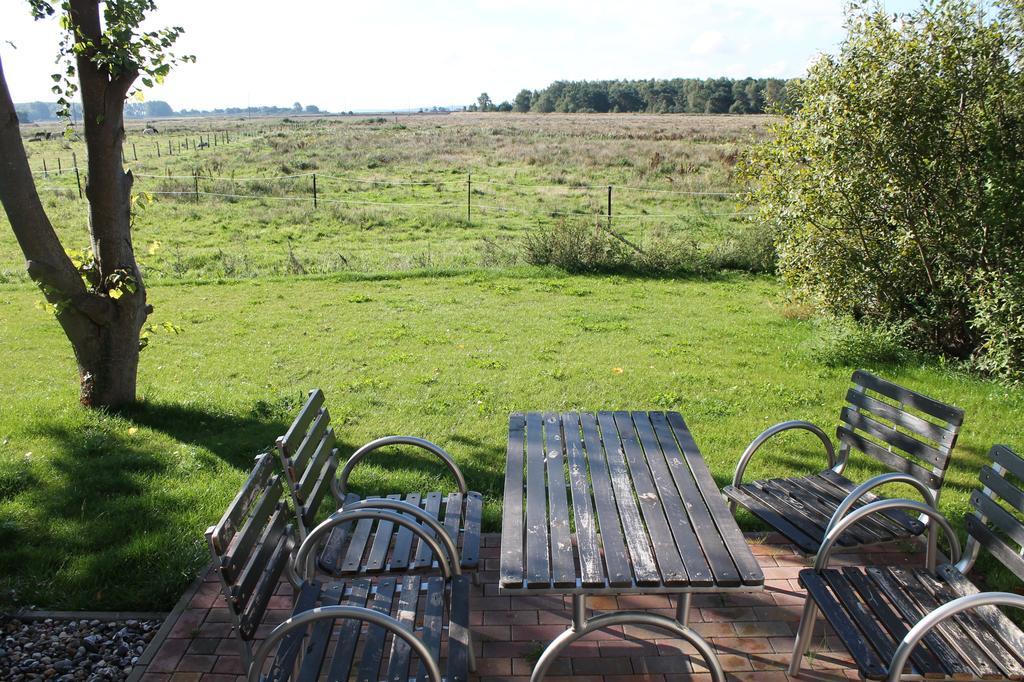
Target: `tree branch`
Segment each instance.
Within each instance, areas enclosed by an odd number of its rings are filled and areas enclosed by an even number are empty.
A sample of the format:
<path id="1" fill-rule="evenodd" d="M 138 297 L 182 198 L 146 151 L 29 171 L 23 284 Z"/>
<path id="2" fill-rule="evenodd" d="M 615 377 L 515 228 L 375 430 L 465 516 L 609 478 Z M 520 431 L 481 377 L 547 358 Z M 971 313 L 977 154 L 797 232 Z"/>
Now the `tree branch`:
<path id="1" fill-rule="evenodd" d="M 79 274 L 67 256 L 42 206 L 28 162 L 17 116 L 0 60 L 0 198 L 21 249 L 28 262 L 29 275 L 37 281 L 59 291 L 66 299 L 87 292 Z"/>

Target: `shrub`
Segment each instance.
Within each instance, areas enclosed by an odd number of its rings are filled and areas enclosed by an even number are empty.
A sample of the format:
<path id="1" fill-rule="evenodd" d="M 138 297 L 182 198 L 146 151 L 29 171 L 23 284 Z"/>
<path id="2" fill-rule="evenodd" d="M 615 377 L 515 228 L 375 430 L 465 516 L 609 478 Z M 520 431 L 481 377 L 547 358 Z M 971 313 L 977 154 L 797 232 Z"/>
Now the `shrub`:
<path id="1" fill-rule="evenodd" d="M 851 316 L 868 324 L 899 326 L 913 347 L 963 359 L 974 357 L 978 366 L 1007 378 L 1024 376 L 1024 356 L 1019 349 L 1024 330 L 1019 272 L 1024 271 L 1024 227 L 1019 209 L 1024 199 L 1024 74 L 1015 61 L 1024 48 L 1024 3 L 1014 1 L 936 0 L 896 21 L 876 5 L 864 8 L 852 3 L 847 15 L 848 34 L 836 56 L 821 56 L 795 90 L 800 107 L 774 127 L 774 136 L 755 147 L 743 165 L 761 218 L 776 234 L 780 272 L 799 296 L 832 316 Z"/>
<path id="2" fill-rule="evenodd" d="M 850 317 L 835 317 L 831 318 L 819 318 L 815 323 L 815 334 L 807 343 L 807 350 L 816 361 L 828 367 L 850 367 L 890 365 L 898 364 L 910 358 L 910 354 L 905 350 L 906 334 L 904 328 L 888 325 L 868 322 L 859 324 Z"/>
<path id="3" fill-rule="evenodd" d="M 623 251 L 624 245 L 602 230 L 581 221 L 562 220 L 550 228 L 539 228 L 527 234 L 524 240 L 525 260 L 532 265 L 552 265 L 571 273 L 586 273 L 616 271 L 625 265 L 626 257 Z"/>

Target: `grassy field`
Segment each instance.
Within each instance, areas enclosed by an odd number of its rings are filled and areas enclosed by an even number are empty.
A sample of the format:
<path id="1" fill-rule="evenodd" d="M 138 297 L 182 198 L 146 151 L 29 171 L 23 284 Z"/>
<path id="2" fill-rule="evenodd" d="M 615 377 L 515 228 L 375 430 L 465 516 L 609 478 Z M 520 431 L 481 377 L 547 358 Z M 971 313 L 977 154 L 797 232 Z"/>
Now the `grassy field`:
<path id="1" fill-rule="evenodd" d="M 765 132 L 768 117 L 527 115 L 452 115 L 352 118 L 244 123 L 228 120 L 158 124 L 162 134 L 142 137 L 137 127 L 129 130 L 126 154 L 139 192 L 178 192 L 184 194 L 154 194 L 152 203 L 140 202 L 135 226 L 140 261 L 150 280 L 255 277 L 279 274 L 505 266 L 521 257 L 521 239 L 527 230 L 566 219 L 594 223 L 607 211 L 607 185 L 614 185 L 613 208 L 615 230 L 640 243 L 666 233 L 710 248 L 737 237 L 749 228 L 734 197 L 680 194 L 674 192 L 735 192 L 734 165 L 740 152 Z M 74 173 L 39 178 L 45 203 L 67 244 L 85 247 L 86 205 L 78 200 Z M 69 167 L 73 151 L 84 169 L 84 145 L 55 140 L 29 143 L 32 169 Z M 9 230 L 0 229 L 0 281 L 23 278 L 17 247 Z M 180 150 L 181 141 L 210 137 L 218 131 L 218 146 L 197 150 Z M 472 174 L 473 221 L 467 220 L 467 179 Z M 200 175 L 199 192 L 256 197 L 194 195 L 193 173 Z M 319 209 L 313 210 L 312 173 L 317 175 Z M 179 148 L 174 156 L 167 156 L 167 142 Z"/>
<path id="2" fill-rule="evenodd" d="M 832 429 L 853 367 L 823 365 L 815 350 L 822 328 L 787 305 L 784 288 L 776 279 L 729 272 L 701 279 L 576 276 L 525 266 L 476 267 L 480 226 L 437 225 L 438 257 L 447 268 L 415 269 L 423 224 L 394 227 L 411 235 L 410 244 L 383 238 L 390 226 L 360 240 L 360 229 L 298 211 L 258 229 L 254 221 L 271 209 L 249 203 L 188 204 L 158 201 L 141 216 L 137 243 L 161 242 L 155 254 L 145 254 L 156 321 L 173 321 L 182 333 L 156 335 L 142 355 L 138 408 L 117 416 L 84 411 L 76 404 L 77 384 L 71 350 L 51 317 L 35 306 L 41 296 L 17 271 L 22 267 L 7 225 L 0 224 L 0 264 L 12 272 L 0 290 L 0 548 L 0 604 L 99 609 L 168 609 L 208 555 L 201 532 L 217 518 L 242 481 L 254 455 L 273 444 L 311 387 L 323 387 L 345 453 L 378 435 L 400 432 L 426 436 L 448 447 L 487 502 L 487 527 L 498 529 L 507 414 L 526 409 L 677 409 L 684 414 L 720 485 L 726 483 L 745 444 L 767 425 L 786 418 L 808 418 Z M 507 117 L 466 117 L 440 120 L 440 132 L 430 133 L 430 119 L 413 119 L 400 131 L 375 123 L 299 123 L 303 135 L 334 124 L 337 136 L 352 135 L 352 148 L 317 152 L 316 163 L 373 176 L 366 159 L 393 144 L 394 163 L 380 173 L 413 177 L 423 169 L 498 167 L 498 160 L 541 183 L 572 167 L 580 183 L 640 182 L 639 170 L 610 162 L 632 148 L 640 160 L 660 146 L 674 163 L 700 149 L 740 148 L 754 123 L 722 118 L 720 135 L 687 127 L 712 124 L 687 117 Z M 943 511 L 959 518 L 988 446 L 998 441 L 1024 448 L 1024 392 L 919 360 L 868 368 L 967 410 L 966 423 L 942 500 Z M 354 487 L 361 493 L 437 487 L 444 472 L 411 453 L 394 452 L 355 472 Z M 326 245 L 299 238 L 315 224 L 338 249 L 365 249 L 366 271 L 297 276 L 273 265 L 292 229 L 300 258 L 310 259 Z M 748 475 L 778 474 L 821 466 L 813 437 L 792 433 L 763 450 Z M 250 173 L 270 162 L 297 168 L 301 147 L 275 153 L 264 149 L 269 131 L 230 144 L 261 149 L 262 159 L 217 172 Z M 215 253 L 232 249 L 232 234 L 253 245 L 251 273 L 230 278 L 214 266 Z M 698 174 L 707 187 L 732 182 L 730 161 L 719 158 Z M 160 267 L 172 245 L 198 260 L 179 274 Z M 524 130 L 516 144 L 489 132 L 492 128 Z M 75 224 L 58 204 L 58 229 L 70 235 Z M 849 473 L 857 479 L 878 470 L 857 460 Z M 744 527 L 759 527 L 744 514 Z"/>

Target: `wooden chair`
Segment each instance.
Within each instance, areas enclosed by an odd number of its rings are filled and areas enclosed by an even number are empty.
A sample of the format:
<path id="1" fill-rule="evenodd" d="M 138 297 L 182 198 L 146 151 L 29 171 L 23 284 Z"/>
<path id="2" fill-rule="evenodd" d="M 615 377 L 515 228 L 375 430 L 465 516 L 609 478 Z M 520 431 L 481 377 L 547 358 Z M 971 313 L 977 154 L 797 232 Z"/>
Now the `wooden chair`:
<path id="1" fill-rule="evenodd" d="M 854 371 L 836 432 L 840 447 L 838 459 L 831 441 L 821 428 L 808 421 L 787 421 L 771 427 L 754 439 L 741 456 L 731 484 L 723 489 L 734 512 L 738 503 L 785 536 L 804 552 L 813 553 L 820 547 L 827 525 L 844 500 L 855 509 L 879 498 L 870 490 L 882 485 L 899 482 L 914 486 L 932 507 L 936 506 L 945 474 L 963 419 L 962 410 L 902 387 L 862 370 Z M 743 475 L 753 456 L 764 443 L 776 435 L 795 429 L 807 430 L 816 435 L 824 446 L 828 467 L 822 472 L 804 477 L 768 479 L 742 483 Z M 851 528 L 838 540 L 842 546 L 855 546 L 917 536 L 924 532 L 926 523 L 899 510 L 889 510 Z M 842 475 L 854 450 L 875 459 L 890 470 L 859 485 Z"/>
<path id="2" fill-rule="evenodd" d="M 273 473 L 273 458 L 268 454 L 258 457 L 254 470 L 219 522 L 205 531 L 236 631 L 244 646 L 244 662 L 249 682 L 267 680 L 313 682 L 325 674 L 330 680 L 347 679 L 354 672 L 363 680 L 409 681 L 411 672 L 417 680 L 463 682 L 474 667 L 468 627 L 470 582 L 461 572 L 457 549 L 438 522 L 421 509 L 405 509 L 403 514 L 359 504 L 336 514 L 308 534 L 307 542 L 297 546 L 293 514 L 284 496 L 280 478 Z M 313 579 L 313 547 L 337 525 L 363 521 L 389 522 L 414 534 L 435 554 L 442 575 L 358 577 L 343 581 L 323 582 Z M 295 588 L 292 616 L 272 629 L 254 650 L 254 643 L 268 628 L 261 629 L 271 597 L 281 582 L 285 575 Z M 448 655 L 442 658 L 444 638 Z M 263 673 L 269 658 L 272 666 Z"/>
<path id="3" fill-rule="evenodd" d="M 446 494 L 439 492 L 394 494 L 373 498 L 377 507 L 401 511 L 408 505 L 421 508 L 440 521 L 459 547 L 462 570 L 473 571 L 479 567 L 481 522 L 483 503 L 482 494 L 468 490 L 464 476 L 452 457 L 441 447 L 424 439 L 408 436 L 387 436 L 363 445 L 350 456 L 340 471 L 335 437 L 322 390 L 314 389 L 287 432 L 277 440 L 277 447 L 288 489 L 296 509 L 299 537 L 304 540 L 314 524 L 324 497 L 330 491 L 335 509 L 346 509 L 360 501 L 359 496 L 348 492 L 347 485 L 351 471 L 368 455 L 388 446 L 412 446 L 426 451 L 441 460 L 457 483 L 457 491 Z M 346 524 L 335 527 L 319 556 L 320 569 L 335 577 L 376 573 L 422 571 L 437 567 L 428 546 L 417 540 L 410 531 L 385 520 L 378 522 L 364 517 L 356 525 Z"/>
<path id="4" fill-rule="evenodd" d="M 980 471 L 981 489 L 973 491 L 970 500 L 974 510 L 966 515 L 968 538 L 966 550 L 961 556 L 959 542 L 948 522 L 933 507 L 911 500 L 891 499 L 875 501 L 833 521 L 812 568 L 801 571 L 798 578 L 808 593 L 788 673 L 796 676 L 810 640 L 818 610 L 828 620 L 852 656 L 862 678 L 894 681 L 911 679 L 960 680 L 1024 679 L 1024 632 L 996 607 L 1000 605 L 1024 608 L 1024 595 L 1007 593 L 982 593 L 965 577 L 983 548 L 1018 578 L 1024 581 L 1024 559 L 1020 553 L 1024 540 L 1024 524 L 1016 514 L 1024 511 L 1024 461 L 1006 446 L 996 446 L 989 452 L 993 463 Z M 936 554 L 929 553 L 926 569 L 879 567 L 830 569 L 827 562 L 839 536 L 848 528 L 871 515 L 898 508 L 919 512 L 931 516 L 930 534 L 941 528 L 949 539 L 951 562 L 935 566 Z"/>

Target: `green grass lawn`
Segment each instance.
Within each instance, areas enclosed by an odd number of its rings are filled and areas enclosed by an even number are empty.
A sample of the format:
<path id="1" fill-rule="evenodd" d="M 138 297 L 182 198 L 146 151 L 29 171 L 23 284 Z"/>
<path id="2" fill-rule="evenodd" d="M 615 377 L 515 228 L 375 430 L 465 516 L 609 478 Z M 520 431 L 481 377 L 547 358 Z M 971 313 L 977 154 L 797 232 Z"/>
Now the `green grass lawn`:
<path id="1" fill-rule="evenodd" d="M 77 381 L 71 349 L 51 317 L 35 307 L 40 294 L 21 283 L 0 286 L 0 577 L 5 603 L 56 608 L 168 609 L 207 556 L 202 533 L 237 491 L 255 454 L 273 444 L 311 387 L 323 387 L 344 453 L 374 437 L 390 433 L 420 434 L 450 448 L 473 488 L 485 494 L 488 530 L 498 529 L 507 413 L 516 410 L 655 408 L 682 411 L 720 484 L 725 484 L 744 445 L 765 426 L 785 418 L 806 418 L 833 429 L 852 368 L 820 366 L 807 351 L 814 327 L 783 315 L 783 288 L 773 279 L 736 275 L 696 281 L 562 276 L 553 272 L 528 269 L 496 272 L 422 273 L 377 278 L 254 280 L 223 284 L 153 286 L 155 320 L 179 324 L 182 333 L 156 336 L 143 354 L 140 378 L 141 407 L 119 417 L 85 411 L 76 405 Z M 1024 448 L 1024 393 L 930 365 L 871 367 L 889 378 L 966 409 L 966 421 L 941 503 L 945 511 L 959 518 L 987 447 L 998 441 Z M 444 473 L 426 459 L 420 469 L 408 468 L 415 460 L 382 454 L 353 476 L 354 487 L 361 493 L 437 487 Z M 792 434 L 764 449 L 748 474 L 758 476 L 819 467 L 822 459 L 811 436 Z M 848 470 L 855 479 L 878 470 L 859 460 Z"/>

